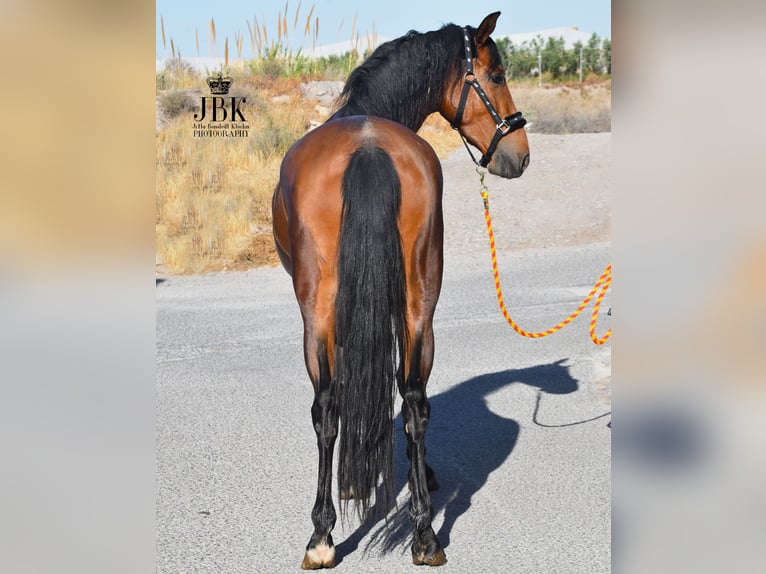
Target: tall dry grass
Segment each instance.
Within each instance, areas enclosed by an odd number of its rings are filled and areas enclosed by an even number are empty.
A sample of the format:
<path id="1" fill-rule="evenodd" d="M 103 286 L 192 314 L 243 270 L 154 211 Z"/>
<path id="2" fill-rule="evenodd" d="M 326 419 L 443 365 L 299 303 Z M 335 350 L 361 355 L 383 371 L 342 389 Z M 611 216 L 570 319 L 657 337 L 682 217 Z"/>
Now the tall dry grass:
<path id="1" fill-rule="evenodd" d="M 158 258 L 169 273 L 198 273 L 216 270 L 248 267 L 276 263 L 270 224 L 270 199 L 277 181 L 280 162 L 289 145 L 305 133 L 312 110 L 302 104 L 297 86 L 290 92 L 296 95 L 278 103 L 271 102 L 269 93 L 262 90 L 249 92 L 247 85 L 239 87 L 239 94 L 247 94 L 247 102 L 241 108 L 251 128 L 247 138 L 193 138 L 190 116 L 183 115 L 171 120 L 159 131 L 157 140 L 156 243 Z"/>
<path id="2" fill-rule="evenodd" d="M 276 21 L 255 18 L 245 20 L 250 47 L 250 58 L 244 53 L 245 34 L 239 30 L 234 31 L 232 56 L 230 60 L 229 37 L 223 37 L 223 70 L 207 70 L 211 72 L 223 71 L 228 74 L 246 71 L 255 76 L 263 76 L 272 79 L 286 76 L 319 79 L 343 79 L 362 61 L 365 55 L 377 46 L 378 38 L 374 20 L 370 29 L 363 32 L 357 27 L 357 17 L 355 13 L 349 34 L 352 49 L 344 55 L 313 58 L 307 56 L 308 50 L 316 48 L 319 32 L 320 21 L 313 4 L 305 11 L 301 1 L 292 13 L 288 2 L 277 14 Z M 159 15 L 163 48 L 169 58 L 166 65 L 177 67 L 182 65 L 182 53 L 176 48 L 173 37 L 169 37 L 169 52 L 165 34 L 164 15 Z M 208 33 L 208 56 L 219 57 L 219 39 L 214 19 L 207 23 Z M 174 75 L 167 74 L 158 80 L 158 88 L 188 87 L 188 83 L 178 84 Z M 200 45 L 199 30 L 195 26 L 194 37 L 196 55 L 200 57 Z M 344 19 L 337 31 L 342 32 Z"/>

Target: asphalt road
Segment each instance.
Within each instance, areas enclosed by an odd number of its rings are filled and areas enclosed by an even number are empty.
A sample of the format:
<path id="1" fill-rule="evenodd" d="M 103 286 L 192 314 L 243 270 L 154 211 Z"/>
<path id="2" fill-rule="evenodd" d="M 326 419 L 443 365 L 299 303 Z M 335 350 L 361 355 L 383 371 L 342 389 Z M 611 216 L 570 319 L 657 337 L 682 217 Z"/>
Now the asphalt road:
<path id="1" fill-rule="evenodd" d="M 581 316 L 561 332 L 539 340 L 524 339 L 511 330 L 498 310 L 486 245 L 447 233 L 444 287 L 435 318 L 436 357 L 428 389 L 433 411 L 427 437 L 428 458 L 442 487 L 432 494 L 435 528 L 449 558 L 443 572 L 488 572 L 592 574 L 610 572 L 610 348 L 594 346 L 588 335 L 589 316 Z M 288 275 L 280 267 L 157 280 L 157 573 L 297 573 L 311 530 L 310 513 L 315 495 L 317 452 L 310 414 L 312 390 L 303 365 L 301 320 Z M 611 257 L 606 241 L 523 250 L 502 249 L 499 254 L 505 299 L 515 319 L 528 331 L 548 328 L 567 316 L 587 293 Z M 360 526 L 355 520 L 336 526 L 337 572 L 411 572 L 404 439 L 397 429 L 396 470 L 400 512 L 386 529 L 384 521 Z M 599 333 L 610 327 L 608 294 L 600 316 Z M 458 211 L 447 205 L 447 226 Z M 499 228 L 511 216 L 495 215 Z M 480 205 L 472 218 L 482 222 Z M 446 194 L 457 195 L 447 182 Z"/>

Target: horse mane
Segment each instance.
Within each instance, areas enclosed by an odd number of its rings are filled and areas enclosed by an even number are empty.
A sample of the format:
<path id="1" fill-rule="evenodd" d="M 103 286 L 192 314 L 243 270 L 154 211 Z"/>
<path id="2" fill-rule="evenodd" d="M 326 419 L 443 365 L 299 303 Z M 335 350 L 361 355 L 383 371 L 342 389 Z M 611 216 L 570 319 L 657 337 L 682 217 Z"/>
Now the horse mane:
<path id="1" fill-rule="evenodd" d="M 430 113 L 437 111 L 443 99 L 445 89 L 461 76 L 465 52 L 462 27 L 448 23 L 438 30 L 424 33 L 412 31 L 399 38 L 380 45 L 362 64 L 352 71 L 336 104 L 337 110 L 330 119 L 355 115 L 370 115 L 394 120 L 416 131 Z M 474 28 L 469 28 L 472 44 L 475 33 Z"/>

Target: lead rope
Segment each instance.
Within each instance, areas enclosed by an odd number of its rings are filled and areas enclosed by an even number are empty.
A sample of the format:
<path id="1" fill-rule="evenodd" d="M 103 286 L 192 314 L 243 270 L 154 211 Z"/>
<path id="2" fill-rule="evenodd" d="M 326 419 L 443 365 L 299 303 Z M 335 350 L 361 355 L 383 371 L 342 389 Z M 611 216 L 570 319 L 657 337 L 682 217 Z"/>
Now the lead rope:
<path id="1" fill-rule="evenodd" d="M 575 319 L 584 309 L 598 291 L 591 318 L 589 330 L 590 336 L 596 345 L 601 345 L 609 339 L 612 333 L 611 327 L 601 338 L 596 336 L 596 326 L 600 305 L 611 284 L 612 278 L 612 264 L 608 264 L 593 288 L 574 312 L 568 317 L 555 326 L 547 330 L 535 333 L 526 331 L 520 327 L 510 316 L 507 310 L 503 299 L 499 276 L 494 235 L 490 215 L 488 189 L 484 183 L 484 173 L 477 168 L 480 178 L 480 192 L 483 200 L 485 218 L 490 246 L 492 265 L 497 298 L 500 309 L 504 317 L 511 327 L 520 335 L 531 338 L 541 338 L 552 334 L 560 330 Z"/>

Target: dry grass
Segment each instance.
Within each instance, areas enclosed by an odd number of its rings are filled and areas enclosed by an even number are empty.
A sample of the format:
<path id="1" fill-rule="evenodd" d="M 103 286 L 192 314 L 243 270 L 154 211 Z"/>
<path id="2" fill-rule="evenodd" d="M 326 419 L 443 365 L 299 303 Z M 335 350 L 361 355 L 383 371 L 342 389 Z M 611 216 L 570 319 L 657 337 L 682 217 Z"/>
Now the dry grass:
<path id="1" fill-rule="evenodd" d="M 278 263 L 271 232 L 271 197 L 278 178 L 278 171 L 284 153 L 292 143 L 306 133 L 311 121 L 324 121 L 314 102 L 302 102 L 297 78 L 259 78 L 239 79 L 232 89 L 232 95 L 248 98 L 243 110 L 250 126 L 248 138 L 192 138 L 190 114 L 179 114 L 158 131 L 157 144 L 156 241 L 158 256 L 167 272 L 181 274 L 272 265 Z M 579 88 L 560 86 L 553 88 L 511 87 L 517 104 L 530 122 L 530 131 L 549 133 L 568 133 L 572 131 L 604 131 L 609 129 L 609 108 L 610 84 L 603 83 Z M 431 144 L 441 159 L 461 145 L 459 136 L 437 113 L 426 119 L 419 133 Z M 286 100 L 272 101 L 275 96 L 287 96 Z"/>
<path id="2" fill-rule="evenodd" d="M 247 95 L 248 103 L 241 108 L 252 130 L 247 138 L 193 138 L 190 117 L 180 116 L 159 131 L 157 145 L 156 238 L 158 257 L 169 273 L 197 273 L 223 269 L 250 267 L 276 262 L 270 226 L 270 199 L 278 178 L 279 165 L 287 147 L 304 133 L 308 125 L 311 111 L 301 104 L 299 94 L 281 103 L 270 103 L 271 94 L 262 89 L 259 96 Z M 239 87 L 239 94 L 248 93 L 247 84 Z M 300 94 L 296 86 L 292 93 Z"/>
<path id="3" fill-rule="evenodd" d="M 452 151 L 461 145 L 461 140 L 457 131 L 451 128 L 445 119 L 438 113 L 434 113 L 428 117 L 419 131 L 418 134 L 426 140 L 434 149 L 439 157 L 443 159 Z"/>
<path id="4" fill-rule="evenodd" d="M 575 84 L 571 86 L 564 85 L 537 87 L 522 87 L 512 88 L 515 102 L 518 108 L 523 111 L 528 121 L 528 131 L 536 133 L 558 134 L 571 133 L 590 133 L 611 131 L 611 80 L 603 82 L 594 82 L 583 85 Z"/>

